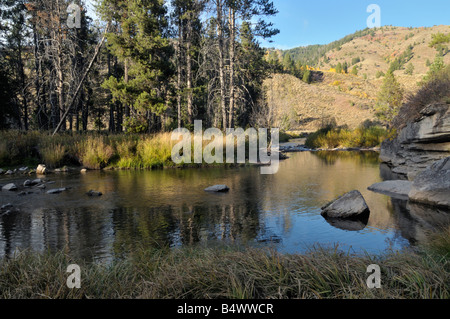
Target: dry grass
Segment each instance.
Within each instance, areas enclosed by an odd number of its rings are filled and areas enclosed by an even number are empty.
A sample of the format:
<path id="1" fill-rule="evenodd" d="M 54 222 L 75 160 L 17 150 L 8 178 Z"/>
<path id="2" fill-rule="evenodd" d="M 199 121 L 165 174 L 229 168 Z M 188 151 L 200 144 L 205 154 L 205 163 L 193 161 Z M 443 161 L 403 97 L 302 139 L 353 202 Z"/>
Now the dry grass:
<path id="1" fill-rule="evenodd" d="M 63 253 L 46 253 L 42 255 L 25 252 L 18 253 L 14 258 L 0 262 L 0 298 L 106 298 L 111 299 L 126 298 L 171 299 L 254 299 L 333 298 L 339 299 L 372 298 L 423 298 L 449 298 L 450 263 L 448 259 L 424 253 L 402 252 L 392 252 L 382 256 L 352 256 L 336 249 L 312 248 L 310 252 L 303 255 L 286 255 L 271 251 L 250 248 L 244 249 L 225 247 L 218 248 L 190 247 L 178 249 L 139 249 L 131 253 L 127 258 L 115 261 L 107 265 L 81 263 L 81 288 L 72 290 L 66 287 L 67 274 L 66 267 L 75 261 Z M 367 267 L 372 264 L 380 265 L 382 274 L 382 289 L 368 289 L 366 284 L 367 276 Z"/>

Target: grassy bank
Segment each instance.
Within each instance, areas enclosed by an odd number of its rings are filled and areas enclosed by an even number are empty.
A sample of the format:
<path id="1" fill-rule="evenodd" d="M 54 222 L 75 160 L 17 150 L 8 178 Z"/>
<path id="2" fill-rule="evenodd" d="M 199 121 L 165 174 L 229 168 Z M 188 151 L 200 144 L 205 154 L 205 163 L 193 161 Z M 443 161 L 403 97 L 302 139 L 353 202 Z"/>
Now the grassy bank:
<path id="1" fill-rule="evenodd" d="M 370 148 L 380 146 L 381 142 L 388 137 L 388 131 L 382 127 L 378 126 L 367 126 L 369 127 L 361 126 L 354 130 L 343 128 L 329 126 L 309 135 L 305 143 L 308 148 L 321 148 L 325 149 L 358 147 L 359 148 Z"/>
<path id="2" fill-rule="evenodd" d="M 379 257 L 368 256 L 353 256 L 335 249 L 314 248 L 308 253 L 301 255 L 288 255 L 275 252 L 250 248 L 244 249 L 225 247 L 215 249 L 196 247 L 176 249 L 140 250 L 132 252 L 126 259 L 116 261 L 109 265 L 91 264 L 84 264 L 74 260 L 63 253 L 47 253 L 42 255 L 25 252 L 19 253 L 12 259 L 0 261 L 0 298 L 129 298 L 188 299 L 219 298 L 234 299 L 275 298 L 336 298 L 340 299 L 355 298 L 441 298 L 446 299 L 450 297 L 450 261 L 447 247 L 447 257 L 433 252 L 392 252 Z M 67 274 L 66 267 L 74 262 L 81 266 L 81 288 L 72 290 L 66 287 Z M 381 268 L 382 289 L 368 289 L 366 282 L 368 276 L 367 267 L 372 264 L 378 264 Z"/>
<path id="3" fill-rule="evenodd" d="M 161 133 L 149 135 L 137 134 L 123 134 L 113 135 L 94 133 L 63 133 L 53 137 L 45 132 L 31 131 L 27 132 L 10 130 L 12 131 L 0 131 L 0 168 L 30 165 L 44 164 L 49 168 L 57 168 L 65 166 L 81 166 L 91 169 L 115 168 L 120 169 L 149 169 L 179 166 L 172 161 L 171 154 L 173 146 L 179 141 L 171 141 L 171 133 Z M 225 137 L 222 143 L 224 151 L 224 160 L 226 155 L 225 149 L 226 145 Z M 203 147 L 209 144 L 209 140 L 203 140 Z M 210 166 L 204 162 L 203 166 Z M 194 154 L 192 145 L 192 155 Z"/>

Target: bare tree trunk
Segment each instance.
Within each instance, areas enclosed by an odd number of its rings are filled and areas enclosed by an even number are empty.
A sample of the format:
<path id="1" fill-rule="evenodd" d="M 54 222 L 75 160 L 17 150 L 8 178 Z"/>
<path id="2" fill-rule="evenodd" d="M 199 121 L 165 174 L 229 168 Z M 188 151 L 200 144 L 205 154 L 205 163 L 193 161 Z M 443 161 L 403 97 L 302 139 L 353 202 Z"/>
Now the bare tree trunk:
<path id="1" fill-rule="evenodd" d="M 229 22 L 230 34 L 229 56 L 230 60 L 230 67 L 229 65 L 230 72 L 229 77 L 230 81 L 229 86 L 230 84 L 229 109 L 229 118 L 228 123 L 231 129 L 234 127 L 234 118 L 235 96 L 234 72 L 235 70 L 235 47 L 236 27 L 235 10 L 234 8 L 230 8 Z"/>
<path id="2" fill-rule="evenodd" d="M 225 49 L 224 42 L 224 38 L 223 15 L 223 0 L 216 0 L 217 20 L 218 45 L 219 63 L 219 70 L 220 92 L 220 98 L 221 96 L 220 104 L 222 112 L 222 128 L 224 131 L 227 127 L 226 101 L 226 88 L 225 77 L 224 54 Z"/>
<path id="3" fill-rule="evenodd" d="M 188 119 L 190 124 L 193 124 L 193 105 L 192 82 L 192 66 L 191 49 L 192 27 L 192 22 L 191 18 L 188 18 L 187 30 L 186 53 L 186 78 L 187 84 L 186 82 L 187 88 L 187 103 Z"/>
<path id="4" fill-rule="evenodd" d="M 73 95 L 71 100 L 68 104 L 66 109 L 60 120 L 60 121 L 53 134 L 54 135 L 57 133 L 62 126 L 64 122 L 78 95 L 86 78 L 92 67 L 100 51 L 100 49 L 104 42 L 105 41 L 107 32 L 109 28 L 110 24 L 108 23 L 106 27 L 105 32 L 100 42 L 95 49 L 94 55 L 93 56 L 83 75 L 80 80 L 78 85 Z M 86 103 L 86 110 L 89 104 L 90 95 L 88 93 L 88 100 Z M 84 127 L 84 122 L 83 125 Z"/>
<path id="5" fill-rule="evenodd" d="M 28 106 L 26 92 L 26 81 L 23 62 L 22 57 L 22 47 L 20 42 L 19 40 L 18 51 L 18 63 L 21 85 L 21 92 L 23 103 L 22 101 L 23 107 L 23 126 L 24 130 L 28 130 Z"/>
<path id="6" fill-rule="evenodd" d="M 125 84 L 128 84 L 129 79 L 128 64 L 129 63 L 128 58 L 126 58 L 124 64 L 124 80 Z M 127 103 L 125 106 L 125 115 L 126 117 L 130 117 L 130 107 Z"/>
<path id="7" fill-rule="evenodd" d="M 115 132 L 115 128 L 114 109 L 114 103 L 112 102 L 112 98 L 111 93 L 108 93 L 109 113 L 109 132 Z M 112 74 L 111 61 L 111 55 L 109 51 L 107 54 L 107 63 L 108 73 L 108 77 L 109 79 Z"/>
<path id="8" fill-rule="evenodd" d="M 181 117 L 182 97 L 182 92 L 181 94 L 182 88 L 182 47 L 183 37 L 182 26 L 182 22 L 181 17 L 178 21 L 178 30 L 177 61 L 177 96 L 177 112 L 178 128 L 181 128 L 182 121 Z"/>

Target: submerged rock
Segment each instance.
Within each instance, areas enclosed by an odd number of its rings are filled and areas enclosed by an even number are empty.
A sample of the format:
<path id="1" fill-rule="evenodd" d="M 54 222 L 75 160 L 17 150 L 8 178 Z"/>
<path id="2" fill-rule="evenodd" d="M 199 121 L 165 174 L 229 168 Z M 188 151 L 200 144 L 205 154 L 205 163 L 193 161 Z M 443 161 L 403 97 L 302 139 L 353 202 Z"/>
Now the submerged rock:
<path id="1" fill-rule="evenodd" d="M 58 189 L 53 189 L 46 192 L 48 194 L 58 194 L 62 192 L 68 190 L 65 188 L 56 188 Z"/>
<path id="2" fill-rule="evenodd" d="M 371 185 L 368 189 L 375 192 L 384 194 L 399 199 L 408 200 L 409 196 L 412 186 L 412 182 L 403 180 L 391 180 Z"/>
<path id="3" fill-rule="evenodd" d="M 322 207 L 322 211 L 321 215 L 326 218 L 357 218 L 364 217 L 371 212 L 370 211 L 363 197 L 359 191 L 355 190 L 341 196 L 335 200 Z"/>
<path id="4" fill-rule="evenodd" d="M 31 180 L 31 184 L 34 185 L 41 184 L 42 182 L 42 180 L 38 178 L 39 179 L 34 179 L 32 182 Z"/>
<path id="5" fill-rule="evenodd" d="M 450 157 L 438 161 L 433 164 L 416 176 L 412 186 L 411 192 L 409 194 L 409 199 L 414 202 L 431 205 L 450 207 Z"/>
<path id="6" fill-rule="evenodd" d="M 10 183 L 10 184 L 5 185 L 2 187 L 2 191 L 14 191 L 18 189 L 16 185 L 14 183 Z"/>
<path id="7" fill-rule="evenodd" d="M 229 187 L 225 185 L 216 185 L 209 187 L 204 190 L 207 192 L 227 192 L 229 191 Z"/>
<path id="8" fill-rule="evenodd" d="M 32 184 L 31 180 L 26 180 L 23 184 L 24 187 L 31 187 L 32 185 Z"/>
<path id="9" fill-rule="evenodd" d="M 94 197 L 98 197 L 103 195 L 102 192 L 91 190 L 90 191 L 86 193 L 89 196 Z"/>

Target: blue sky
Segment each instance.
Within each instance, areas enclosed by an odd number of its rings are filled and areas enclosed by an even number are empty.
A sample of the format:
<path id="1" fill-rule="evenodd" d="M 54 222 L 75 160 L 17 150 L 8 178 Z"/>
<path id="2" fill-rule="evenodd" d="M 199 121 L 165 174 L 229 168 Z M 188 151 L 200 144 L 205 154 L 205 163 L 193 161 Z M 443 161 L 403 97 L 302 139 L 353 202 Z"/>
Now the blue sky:
<path id="1" fill-rule="evenodd" d="M 326 44 L 332 42 L 356 31 L 367 28 L 367 18 L 372 14 L 367 12 L 367 7 L 371 4 L 377 4 L 381 10 L 381 26 L 388 25 L 407 27 L 414 27 L 440 25 L 450 25 L 450 0 L 272 0 L 279 12 L 276 16 L 269 19 L 281 33 L 272 38 L 273 43 L 261 40 L 262 47 L 275 47 L 281 49 L 285 49 L 314 44 Z M 90 12 L 92 13 L 94 0 L 86 0 Z"/>
<path id="2" fill-rule="evenodd" d="M 272 38 L 273 43 L 261 42 L 263 47 L 273 47 L 284 49 L 313 44 L 326 44 L 341 38 L 356 31 L 367 27 L 367 18 L 372 14 L 367 12 L 367 7 L 371 4 L 377 4 L 381 10 L 381 26 L 388 25 L 410 27 L 441 25 L 450 25 L 450 0 L 272 0 L 279 12 L 276 17 L 268 19 L 280 30 L 280 34 Z"/>

